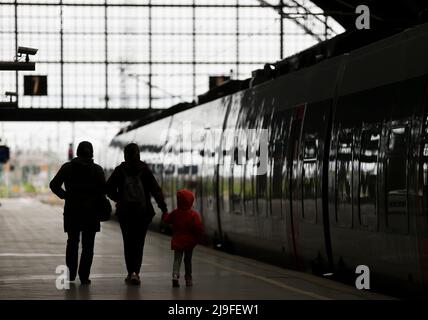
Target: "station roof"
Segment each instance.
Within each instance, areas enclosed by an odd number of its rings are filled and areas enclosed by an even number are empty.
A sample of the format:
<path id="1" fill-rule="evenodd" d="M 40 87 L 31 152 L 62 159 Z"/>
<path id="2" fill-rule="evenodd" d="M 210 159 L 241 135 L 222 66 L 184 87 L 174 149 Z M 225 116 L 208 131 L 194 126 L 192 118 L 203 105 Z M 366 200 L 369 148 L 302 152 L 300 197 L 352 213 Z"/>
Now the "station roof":
<path id="1" fill-rule="evenodd" d="M 321 55 L 326 59 L 350 51 L 394 34 L 416 25 L 428 22 L 428 0 L 397 0 L 393 1 L 387 0 L 312 0 L 312 2 L 324 11 L 326 15 L 331 17 L 341 24 L 346 31 L 332 39 L 323 42 L 276 63 L 276 76 L 294 71 L 317 63 L 315 57 Z M 223 86 L 199 96 L 199 102 L 182 103 L 152 115 L 133 122 L 132 124 L 122 129 L 118 134 L 120 134 L 195 106 L 218 98 L 226 94 L 230 94 L 248 87 L 249 79 L 241 81 L 228 81 Z M 356 30 L 355 22 L 358 15 L 355 11 L 359 5 L 365 5 L 369 7 L 371 20 L 371 30 Z M 269 80 L 270 76 L 261 81 Z"/>

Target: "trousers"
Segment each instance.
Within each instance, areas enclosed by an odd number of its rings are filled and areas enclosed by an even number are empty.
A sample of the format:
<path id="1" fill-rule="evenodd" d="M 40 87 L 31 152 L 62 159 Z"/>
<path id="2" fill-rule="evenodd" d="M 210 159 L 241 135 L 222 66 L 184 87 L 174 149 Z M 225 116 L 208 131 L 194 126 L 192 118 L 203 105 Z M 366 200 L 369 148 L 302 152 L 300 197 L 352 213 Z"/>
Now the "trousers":
<path id="1" fill-rule="evenodd" d="M 72 281 L 76 278 L 77 273 L 78 273 L 80 280 L 89 280 L 90 270 L 92 265 L 94 252 L 94 245 L 96 232 L 88 231 L 73 231 L 71 232 L 67 232 L 68 236 L 67 244 L 66 249 L 66 264 L 70 272 L 69 276 Z M 78 255 L 80 238 L 80 234 L 82 234 L 82 250 L 79 264 L 78 260 Z"/>
<path id="2" fill-rule="evenodd" d="M 192 277 L 192 257 L 193 249 L 188 249 L 190 250 L 174 250 L 174 254 L 173 273 L 173 277 L 179 277 L 181 264 L 184 255 L 185 276 L 186 279 L 191 279 Z"/>
<path id="3" fill-rule="evenodd" d="M 141 223 L 141 221 L 123 220 L 119 222 L 122 232 L 125 260 L 127 271 L 130 276 L 133 273 L 139 274 L 141 270 L 145 240 L 147 232 L 148 227 L 148 223 Z"/>

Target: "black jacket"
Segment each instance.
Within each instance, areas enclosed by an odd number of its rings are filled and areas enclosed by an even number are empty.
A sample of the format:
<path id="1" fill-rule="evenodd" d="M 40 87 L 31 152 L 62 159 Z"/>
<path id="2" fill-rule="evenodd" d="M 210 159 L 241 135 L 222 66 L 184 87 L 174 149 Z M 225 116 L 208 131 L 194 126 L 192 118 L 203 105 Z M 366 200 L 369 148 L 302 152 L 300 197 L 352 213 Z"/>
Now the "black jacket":
<path id="1" fill-rule="evenodd" d="M 116 206 L 116 212 L 120 219 L 122 218 L 134 216 L 135 213 L 127 212 L 129 209 L 122 206 L 121 201 L 122 191 L 125 178 L 124 169 L 127 175 L 138 175 L 141 171 L 141 179 L 146 196 L 146 212 L 136 213 L 141 217 L 145 217 L 146 222 L 150 222 L 155 214 L 155 212 L 151 203 L 151 199 L 150 195 L 153 196 L 162 213 L 167 213 L 167 206 L 164 200 L 162 191 L 159 185 L 149 167 L 143 161 L 137 161 L 132 163 L 123 162 L 115 168 L 113 172 L 107 181 L 106 185 L 108 197 L 117 203 Z"/>
<path id="2" fill-rule="evenodd" d="M 86 159 L 78 157 L 63 165 L 50 183 L 51 190 L 61 199 L 65 199 L 64 212 L 64 232 L 77 231 L 100 231 L 100 222 L 96 211 L 99 205 L 100 198 L 105 194 L 105 178 L 103 169 L 98 165 L 94 163 L 92 159 Z M 61 187 L 64 183 L 65 190 Z"/>

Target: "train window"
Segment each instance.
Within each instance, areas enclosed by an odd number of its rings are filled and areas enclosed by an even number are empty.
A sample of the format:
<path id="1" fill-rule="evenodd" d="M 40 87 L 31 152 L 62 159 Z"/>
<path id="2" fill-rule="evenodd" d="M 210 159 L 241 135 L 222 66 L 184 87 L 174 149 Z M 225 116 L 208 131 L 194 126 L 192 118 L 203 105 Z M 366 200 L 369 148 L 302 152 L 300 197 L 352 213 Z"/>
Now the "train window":
<path id="1" fill-rule="evenodd" d="M 404 156 L 406 155 L 407 145 L 406 146 L 408 135 L 408 128 L 406 127 L 397 127 L 391 129 L 389 134 L 388 147 L 388 151 L 392 154 L 394 154 Z"/>
<path id="2" fill-rule="evenodd" d="M 289 126 L 290 114 L 286 111 L 280 111 L 275 113 L 271 123 L 269 143 L 269 157 L 270 203 L 271 216 L 282 216 L 285 209 L 284 201 L 287 190 L 284 188 L 288 180 L 287 178 L 285 164 L 287 135 Z"/>
<path id="3" fill-rule="evenodd" d="M 255 211 L 259 216 L 268 216 L 268 190 L 267 169 L 268 163 L 263 160 L 265 156 L 261 154 L 262 150 L 267 146 L 262 146 L 261 144 L 268 141 L 263 140 L 257 133 L 252 139 L 255 144 L 252 148 L 250 163 L 251 163 L 253 168 L 252 172 L 254 187 Z"/>
<path id="4" fill-rule="evenodd" d="M 281 207 L 281 203 L 283 196 L 282 184 L 285 179 L 284 169 L 285 153 L 285 137 L 282 137 L 282 139 L 275 142 L 272 147 L 273 148 L 271 157 L 270 158 L 272 162 L 271 165 L 271 194 L 270 198 L 271 204 L 271 215 L 276 216 L 280 216 L 282 211 Z"/>
<path id="5" fill-rule="evenodd" d="M 282 181 L 284 178 L 283 170 L 284 164 L 284 155 L 285 145 L 283 142 L 275 143 L 274 149 L 272 152 L 273 155 L 272 160 L 272 174 L 271 172 L 272 180 L 272 198 L 276 198 L 281 199 L 282 197 Z"/>
<path id="6" fill-rule="evenodd" d="M 293 215 L 301 217 L 303 216 L 302 208 L 302 204 L 301 183 L 300 184 L 301 175 L 299 166 L 300 162 L 300 144 L 302 124 L 306 105 L 305 106 L 299 107 L 293 110 L 290 126 L 289 142 L 287 148 L 287 168 L 290 179 L 289 182 L 289 190 L 291 191 L 290 198 L 292 206 Z"/>
<path id="7" fill-rule="evenodd" d="M 352 227 L 352 202 L 353 170 L 353 151 L 354 137 L 352 129 L 346 128 L 340 128 L 338 134 L 337 158 L 336 163 L 336 218 L 339 225 L 346 227 Z"/>
<path id="8" fill-rule="evenodd" d="M 229 214 L 233 212 L 233 205 L 232 201 L 233 191 L 232 184 L 233 186 L 233 173 L 232 168 L 234 164 L 233 159 L 234 154 L 232 150 L 235 142 L 234 139 L 234 133 L 230 129 L 226 129 L 223 134 L 221 145 L 222 151 L 220 155 L 219 167 L 219 182 L 221 190 L 220 195 L 220 202 L 222 209 L 224 213 Z"/>
<path id="9" fill-rule="evenodd" d="M 172 164 L 168 164 L 165 168 L 165 169 L 164 173 L 170 175 L 172 175 L 175 171 L 175 166 Z"/>
<path id="10" fill-rule="evenodd" d="M 245 211 L 246 215 L 252 216 L 255 214 L 255 210 L 254 206 L 255 204 L 254 193 L 255 195 L 254 188 L 254 179 L 253 164 L 251 163 L 246 163 L 245 165 L 244 176 L 243 183 L 244 181 L 244 201 Z"/>
<path id="11" fill-rule="evenodd" d="M 300 151 L 301 167 L 300 187 L 302 210 L 302 217 L 306 222 L 313 223 L 317 223 L 317 217 L 322 222 L 322 174 L 320 162 L 323 162 L 325 136 L 327 131 L 328 117 L 330 111 L 330 107 L 329 103 L 322 102 L 315 104 L 309 104 L 306 109 L 304 122 L 301 137 L 301 147 Z"/>
<path id="12" fill-rule="evenodd" d="M 238 131 L 238 133 L 235 132 L 232 144 L 233 148 L 233 161 L 232 165 L 231 180 L 232 178 L 230 189 L 231 187 L 231 213 L 238 215 L 242 215 L 244 211 L 243 201 L 244 197 L 243 195 L 244 175 L 245 154 L 246 153 L 242 151 L 246 149 L 240 143 L 239 134 L 242 131 Z"/>
<path id="13" fill-rule="evenodd" d="M 222 210 L 226 213 L 230 213 L 231 205 L 231 201 L 230 197 L 232 193 L 231 186 L 231 182 L 232 184 L 233 180 L 231 176 L 231 166 L 229 165 L 221 165 L 220 168 L 221 172 L 220 181 L 221 192 L 220 197 L 221 195 Z"/>
<path id="14" fill-rule="evenodd" d="M 399 126 L 390 129 L 388 133 L 388 137 L 386 157 L 386 195 L 387 217 L 387 224 L 390 229 L 394 231 L 408 233 L 407 202 L 407 150 L 409 142 L 409 128 L 406 126 Z"/>
<path id="15" fill-rule="evenodd" d="M 267 178 L 267 174 L 262 174 L 264 175 L 255 175 L 256 189 L 257 213 L 261 216 L 266 216 L 268 215 L 267 196 L 268 198 L 267 190 L 268 192 Z"/>
<path id="16" fill-rule="evenodd" d="M 426 134 L 423 138 L 423 149 L 421 158 L 422 162 L 422 170 L 423 177 L 422 175 L 423 183 L 423 211 L 426 215 L 428 212 L 428 140 Z"/>
<path id="17" fill-rule="evenodd" d="M 381 129 L 378 126 L 377 128 L 366 129 L 362 130 L 359 168 L 359 213 L 360 225 L 367 228 L 373 229 L 377 229 L 377 187 L 378 165 L 378 161 Z"/>
<path id="18" fill-rule="evenodd" d="M 421 144 L 423 145 L 422 152 L 421 157 L 420 155 L 422 166 L 422 187 L 423 185 L 422 196 L 423 196 L 422 201 L 423 212 L 428 215 L 428 116 L 425 116 L 424 125 L 423 123 L 424 130 L 423 134 L 421 138 Z"/>
<path id="19" fill-rule="evenodd" d="M 309 134 L 305 134 L 304 141 L 305 142 L 304 147 L 304 160 L 307 161 L 315 161 L 316 159 L 318 147 L 318 140 L 316 136 L 317 135 Z"/>
<path id="20" fill-rule="evenodd" d="M 232 168 L 231 181 L 230 185 L 231 203 L 231 212 L 235 214 L 240 215 L 242 214 L 242 179 L 243 173 L 242 166 L 240 165 L 233 165 Z"/>
<path id="21" fill-rule="evenodd" d="M 317 179 L 318 181 L 317 162 L 318 146 L 319 140 L 317 134 L 305 132 L 303 138 L 303 161 L 302 184 L 303 218 L 308 221 L 314 222 L 316 221 L 317 207 Z M 306 130 L 306 124 L 305 127 Z"/>

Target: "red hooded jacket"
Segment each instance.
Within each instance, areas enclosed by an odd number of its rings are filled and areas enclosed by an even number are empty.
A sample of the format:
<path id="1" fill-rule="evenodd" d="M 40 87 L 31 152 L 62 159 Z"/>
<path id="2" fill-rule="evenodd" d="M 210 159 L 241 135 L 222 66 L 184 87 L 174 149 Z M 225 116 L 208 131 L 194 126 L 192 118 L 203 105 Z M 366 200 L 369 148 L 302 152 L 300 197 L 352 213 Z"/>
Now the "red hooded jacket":
<path id="1" fill-rule="evenodd" d="M 182 190 L 177 191 L 177 202 L 178 208 L 174 210 L 169 214 L 165 214 L 163 217 L 164 222 L 172 225 L 172 229 L 173 233 L 171 243 L 171 250 L 184 250 L 193 249 L 197 244 L 203 233 L 203 227 L 200 218 L 199 213 L 192 209 L 192 207 L 194 200 L 194 196 L 192 192 L 183 188 Z"/>

